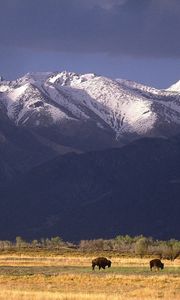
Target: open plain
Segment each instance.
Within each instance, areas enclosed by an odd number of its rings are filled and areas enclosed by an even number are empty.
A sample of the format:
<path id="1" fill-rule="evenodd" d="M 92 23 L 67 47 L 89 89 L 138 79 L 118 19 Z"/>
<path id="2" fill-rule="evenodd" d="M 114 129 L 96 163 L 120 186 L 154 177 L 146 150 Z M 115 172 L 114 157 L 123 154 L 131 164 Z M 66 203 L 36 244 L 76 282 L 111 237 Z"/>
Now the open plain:
<path id="1" fill-rule="evenodd" d="M 105 300 L 138 299 L 146 299 L 153 300 L 157 299 L 176 300 L 180 299 L 180 259 L 177 259 L 173 262 L 166 260 L 162 260 L 165 264 L 164 270 L 151 272 L 149 268 L 149 262 L 150 258 L 142 258 L 121 256 L 113 253 L 107 253 L 106 256 L 112 260 L 112 267 L 100 271 L 96 268 L 92 272 L 91 265 L 91 260 L 98 255 L 106 255 L 103 253 L 98 253 L 91 254 L 74 252 L 70 253 L 45 253 L 40 251 L 32 253 L 5 253 L 0 255 L 0 299 L 23 300 L 64 300 L 68 299 L 72 300 L 93 299 Z"/>

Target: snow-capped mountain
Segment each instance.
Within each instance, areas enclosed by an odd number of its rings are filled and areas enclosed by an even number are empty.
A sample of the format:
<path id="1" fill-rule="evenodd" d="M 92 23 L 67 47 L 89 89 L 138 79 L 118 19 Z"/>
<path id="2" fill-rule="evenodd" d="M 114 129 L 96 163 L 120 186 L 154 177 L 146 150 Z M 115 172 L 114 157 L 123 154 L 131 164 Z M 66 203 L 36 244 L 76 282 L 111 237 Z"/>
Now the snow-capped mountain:
<path id="1" fill-rule="evenodd" d="M 46 139 L 45 128 L 49 133 L 49 138 L 55 142 L 61 143 L 68 146 L 74 146 L 72 140 L 79 138 L 79 143 L 75 143 L 75 147 L 80 148 L 81 140 L 85 139 L 83 143 L 87 142 L 88 138 L 92 141 L 92 136 L 97 139 L 100 138 L 100 142 L 106 140 L 104 146 L 108 146 L 108 140 L 111 140 L 110 144 L 114 145 L 130 139 L 145 136 L 165 136 L 173 134 L 180 131 L 180 91 L 178 83 L 166 90 L 160 90 L 134 82 L 120 79 L 114 80 L 93 74 L 79 74 L 68 72 L 48 72 L 46 73 L 29 73 L 22 77 L 14 81 L 6 81 L 1 78 L 0 85 L 0 103 L 10 120 L 18 127 L 25 127 L 35 131 L 35 133 Z M 53 129 L 53 135 L 48 131 Z"/>
<path id="2" fill-rule="evenodd" d="M 109 237 L 119 235 L 119 227 L 122 234 L 127 234 L 137 235 L 142 234 L 154 236 L 158 233 L 160 238 L 179 238 L 179 185 L 180 171 L 179 167 L 180 155 L 180 92 L 178 83 L 166 90 L 160 90 L 131 81 L 119 79 L 115 80 L 93 74 L 79 74 L 64 72 L 28 74 L 14 81 L 6 81 L 0 76 L 0 209 L 1 227 L 0 231 L 1 237 L 12 239 L 18 234 L 31 239 L 43 236 L 55 236 L 59 234 L 59 228 L 63 228 L 63 238 L 72 240 L 77 239 L 92 238 L 101 236 Z M 91 215 L 101 210 L 95 222 Z M 143 137 L 160 137 L 158 138 L 142 138 Z M 65 155 L 58 155 L 72 152 Z"/>

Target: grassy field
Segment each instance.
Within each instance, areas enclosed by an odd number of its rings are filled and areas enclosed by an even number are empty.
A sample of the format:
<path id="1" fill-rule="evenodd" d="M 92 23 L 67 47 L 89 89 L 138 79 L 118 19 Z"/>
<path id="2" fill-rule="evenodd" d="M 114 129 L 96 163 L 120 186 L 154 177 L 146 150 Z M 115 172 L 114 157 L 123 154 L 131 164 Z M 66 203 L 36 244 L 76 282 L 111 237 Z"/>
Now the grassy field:
<path id="1" fill-rule="evenodd" d="M 173 262 L 164 260 L 165 269 L 158 272 L 154 271 L 150 272 L 149 263 L 150 258 L 139 258 L 123 257 L 113 254 L 109 254 L 108 258 L 112 260 L 112 267 L 105 270 L 91 270 L 91 259 L 97 255 L 73 253 L 65 253 L 62 255 L 44 255 L 41 253 L 26 254 L 20 253 L 9 254 L 0 254 L 0 299 L 23 300 L 64 300 L 68 299 L 72 300 L 93 299 L 105 300 L 132 299 L 152 299 L 171 299 L 180 300 L 180 260 L 178 259 Z"/>

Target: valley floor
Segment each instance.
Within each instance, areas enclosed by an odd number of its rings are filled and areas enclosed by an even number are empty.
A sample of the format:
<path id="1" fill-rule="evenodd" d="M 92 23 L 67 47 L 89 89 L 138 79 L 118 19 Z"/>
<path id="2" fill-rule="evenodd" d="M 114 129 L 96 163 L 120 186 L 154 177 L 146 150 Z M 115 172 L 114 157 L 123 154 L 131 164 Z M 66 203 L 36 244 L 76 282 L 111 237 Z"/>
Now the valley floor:
<path id="1" fill-rule="evenodd" d="M 115 300 L 130 299 L 137 300 L 146 299 L 153 300 L 157 299 L 176 300 L 180 299 L 180 258 L 172 262 L 164 260 L 165 265 L 165 269 L 159 272 L 153 271 L 151 272 L 149 268 L 149 258 L 134 258 L 111 255 L 112 267 L 105 270 L 91 270 L 91 259 L 98 255 L 74 255 L 66 254 L 54 256 L 36 256 L 35 252 L 33 256 L 25 255 L 21 254 L 11 254 L 0 255 L 0 299 L 23 300 L 68 300 L 83 300 L 81 299 L 89 300 L 93 299 L 97 300 Z"/>

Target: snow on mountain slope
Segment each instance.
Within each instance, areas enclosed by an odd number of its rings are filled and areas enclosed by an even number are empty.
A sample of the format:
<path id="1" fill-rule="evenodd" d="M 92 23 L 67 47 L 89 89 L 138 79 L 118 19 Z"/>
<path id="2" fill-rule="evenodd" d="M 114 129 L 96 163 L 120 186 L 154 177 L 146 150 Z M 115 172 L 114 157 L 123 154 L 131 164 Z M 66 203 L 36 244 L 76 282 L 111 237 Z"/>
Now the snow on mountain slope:
<path id="1" fill-rule="evenodd" d="M 24 78 L 19 80 L 15 83 L 11 83 L 9 88 L 1 95 L 7 109 L 7 113 L 8 117 L 14 121 L 16 125 L 29 124 L 28 121 L 29 120 L 34 122 L 30 125 L 43 125 L 45 120 L 46 122 L 51 123 L 57 120 L 64 118 L 68 118 L 68 116 L 62 111 L 58 109 L 55 105 L 50 103 L 39 89 L 34 85 L 34 81 L 30 78 L 30 80 Z M 0 91 L 3 91 L 3 86 L 1 86 Z"/>
<path id="2" fill-rule="evenodd" d="M 176 92 L 180 92 L 180 80 L 178 81 L 174 84 L 170 86 L 167 90 L 168 91 Z"/>
<path id="3" fill-rule="evenodd" d="M 150 134 L 159 126 L 169 126 L 168 124 L 179 127 L 180 121 L 180 93 L 173 91 L 178 88 L 177 84 L 166 90 L 160 90 L 153 88 L 134 82 L 120 79 L 114 80 L 93 74 L 78 74 L 70 72 L 49 72 L 43 73 L 29 73 L 15 81 L 0 81 L 0 100 L 6 108 L 8 117 L 17 125 L 34 127 L 54 125 L 60 126 L 72 122 L 76 124 L 80 122 L 84 124 L 88 122 L 101 129 L 110 128 L 114 133 L 117 139 L 126 134 L 135 134 L 139 136 L 144 136 Z"/>

